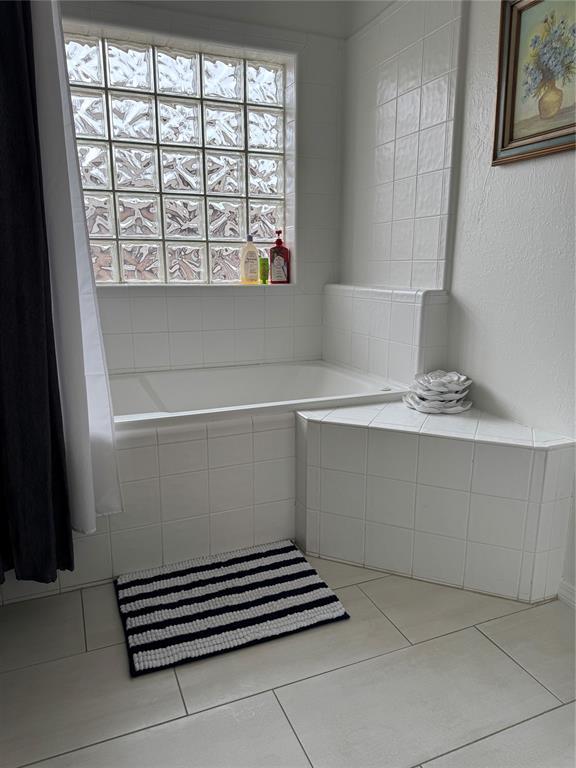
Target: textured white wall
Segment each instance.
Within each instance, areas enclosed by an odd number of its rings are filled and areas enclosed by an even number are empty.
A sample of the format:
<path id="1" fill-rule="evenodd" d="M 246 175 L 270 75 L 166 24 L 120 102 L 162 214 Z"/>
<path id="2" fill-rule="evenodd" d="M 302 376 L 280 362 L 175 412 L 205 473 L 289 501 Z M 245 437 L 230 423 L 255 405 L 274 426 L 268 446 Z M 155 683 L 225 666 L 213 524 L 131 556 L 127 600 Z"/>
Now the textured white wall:
<path id="1" fill-rule="evenodd" d="M 491 168 L 498 51 L 499 7 L 497 0 L 474 0 L 470 3 L 463 111 L 461 164 L 453 265 L 449 350 L 450 365 L 469 374 L 475 381 L 474 398 L 478 405 L 500 415 L 549 430 L 574 435 L 574 355 L 575 155 L 569 152 Z M 574 588 L 574 524 L 572 519 L 564 567 L 564 581 Z"/>
<path id="2" fill-rule="evenodd" d="M 463 103 L 462 150 L 453 268 L 449 358 L 452 366 L 467 373 L 475 380 L 474 398 L 478 405 L 495 413 L 551 431 L 574 434 L 574 276 L 575 230 L 574 212 L 575 154 L 569 152 L 492 168 L 491 164 L 498 54 L 499 6 L 498 0 L 472 0 L 470 11 Z"/>

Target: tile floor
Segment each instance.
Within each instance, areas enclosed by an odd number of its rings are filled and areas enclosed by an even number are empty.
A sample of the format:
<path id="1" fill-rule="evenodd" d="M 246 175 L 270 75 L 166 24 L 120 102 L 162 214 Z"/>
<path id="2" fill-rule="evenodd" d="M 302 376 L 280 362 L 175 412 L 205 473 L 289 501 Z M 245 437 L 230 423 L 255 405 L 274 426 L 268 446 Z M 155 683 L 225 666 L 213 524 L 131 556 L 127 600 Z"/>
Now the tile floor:
<path id="1" fill-rule="evenodd" d="M 574 765 L 574 611 L 559 601 L 537 607 L 310 557 L 313 564 L 346 604 L 351 620 L 163 672 L 130 680 L 111 584 L 0 607 L 0 768 L 40 765 L 44 768 L 333 768 L 570 768 Z"/>

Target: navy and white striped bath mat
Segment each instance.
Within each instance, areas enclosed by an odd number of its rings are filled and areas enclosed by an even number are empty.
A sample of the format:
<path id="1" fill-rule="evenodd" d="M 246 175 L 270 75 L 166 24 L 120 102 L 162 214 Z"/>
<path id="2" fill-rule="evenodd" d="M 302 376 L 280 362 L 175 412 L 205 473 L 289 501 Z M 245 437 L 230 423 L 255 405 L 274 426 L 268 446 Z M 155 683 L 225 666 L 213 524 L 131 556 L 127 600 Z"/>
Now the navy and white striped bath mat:
<path id="1" fill-rule="evenodd" d="M 297 632 L 318 625 L 349 618 L 342 604 L 300 552 L 289 540 L 219 555 L 210 556 L 120 576 L 114 582 L 128 650 L 131 674 L 135 676 Z"/>

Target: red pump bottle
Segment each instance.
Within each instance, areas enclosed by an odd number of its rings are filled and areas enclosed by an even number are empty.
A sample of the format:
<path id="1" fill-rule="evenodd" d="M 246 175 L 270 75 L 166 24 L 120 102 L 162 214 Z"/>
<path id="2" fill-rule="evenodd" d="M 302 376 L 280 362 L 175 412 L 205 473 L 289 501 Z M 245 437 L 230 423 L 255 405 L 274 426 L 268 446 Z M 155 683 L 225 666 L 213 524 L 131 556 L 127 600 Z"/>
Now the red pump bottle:
<path id="1" fill-rule="evenodd" d="M 270 250 L 270 284 L 290 283 L 290 251 L 283 243 L 281 238 L 282 230 L 276 230 L 277 238 L 274 245 Z"/>

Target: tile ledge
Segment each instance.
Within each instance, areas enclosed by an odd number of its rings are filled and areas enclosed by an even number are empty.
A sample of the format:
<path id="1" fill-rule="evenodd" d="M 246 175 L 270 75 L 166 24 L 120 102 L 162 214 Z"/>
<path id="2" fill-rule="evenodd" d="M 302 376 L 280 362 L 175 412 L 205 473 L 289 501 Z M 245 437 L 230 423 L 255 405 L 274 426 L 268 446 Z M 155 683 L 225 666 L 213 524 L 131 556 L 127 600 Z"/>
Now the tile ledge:
<path id="1" fill-rule="evenodd" d="M 320 421 L 324 424 L 333 424 L 344 427 L 358 427 L 416 434 L 449 439 L 456 439 L 484 444 L 498 445 L 546 451 L 576 446 L 576 439 L 530 427 L 531 433 L 530 439 L 518 438 L 504 434 L 507 425 L 513 428 L 525 426 L 508 419 L 498 419 L 503 429 L 503 435 L 491 435 L 481 431 L 479 425 L 482 419 L 494 419 L 492 415 L 487 412 L 474 409 L 474 416 L 476 416 L 476 426 L 473 432 L 460 431 L 456 428 L 450 431 L 441 429 L 428 424 L 429 418 L 436 414 L 421 414 L 426 417 L 421 425 L 405 423 L 389 421 L 385 418 L 386 404 L 368 424 L 365 418 L 340 417 L 339 413 L 350 408 L 337 408 L 327 412 L 325 409 L 317 412 L 312 410 L 299 411 L 297 415 L 308 421 Z M 451 414 L 441 414 L 448 427 Z M 408 417 L 419 412 L 406 408 Z M 401 403 L 400 399 L 390 401 L 388 405 Z"/>

